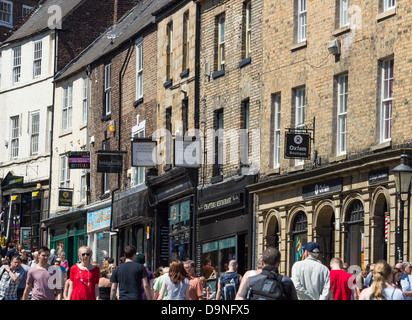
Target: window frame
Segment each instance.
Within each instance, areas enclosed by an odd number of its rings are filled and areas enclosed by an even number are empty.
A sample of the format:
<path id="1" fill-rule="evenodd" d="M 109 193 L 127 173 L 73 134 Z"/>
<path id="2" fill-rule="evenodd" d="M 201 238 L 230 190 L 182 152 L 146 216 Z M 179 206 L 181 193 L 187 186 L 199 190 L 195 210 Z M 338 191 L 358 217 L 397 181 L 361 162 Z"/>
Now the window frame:
<path id="1" fill-rule="evenodd" d="M 396 8 L 396 0 L 383 0 L 383 8 L 384 12 L 387 12 L 388 11 Z M 393 5 L 389 5 L 390 2 Z"/>
<path id="2" fill-rule="evenodd" d="M 218 30 L 217 37 L 217 62 L 218 70 L 216 71 L 224 70 L 225 68 L 225 14 L 223 13 L 217 17 L 217 32 Z M 222 25 L 223 27 L 223 34 L 222 31 Z"/>
<path id="3" fill-rule="evenodd" d="M 21 46 L 11 49 L 13 50 L 13 56 L 12 67 L 13 65 L 12 74 L 12 83 L 15 84 L 20 83 L 21 81 L 21 54 L 22 54 L 21 50 Z M 15 54 L 18 53 L 18 55 Z"/>
<path id="4" fill-rule="evenodd" d="M 89 78 L 86 77 L 82 78 L 82 124 L 87 123 L 88 119 L 88 88 L 88 79 Z"/>
<path id="5" fill-rule="evenodd" d="M 337 78 L 337 156 L 343 155 L 347 153 L 347 118 L 348 96 L 348 74 L 344 74 Z M 342 126 L 344 123 L 344 131 Z"/>
<path id="6" fill-rule="evenodd" d="M 389 58 L 391 59 L 381 60 L 381 81 L 380 88 L 381 86 L 380 105 L 380 143 L 391 141 L 392 131 L 392 120 L 393 98 L 394 72 L 394 58 Z M 386 67 L 389 65 L 389 76 L 386 78 L 385 74 L 387 73 Z M 385 82 L 388 82 L 387 89 L 385 91 Z M 388 96 L 384 95 L 388 93 Z"/>
<path id="7" fill-rule="evenodd" d="M 110 115 L 112 110 L 112 108 L 111 101 L 112 103 L 111 94 L 111 78 L 112 80 L 111 73 L 111 63 L 109 63 L 104 65 L 104 111 L 104 115 Z"/>
<path id="8" fill-rule="evenodd" d="M 63 98 L 62 107 L 62 132 L 68 131 L 72 129 L 72 124 L 73 102 L 73 83 L 69 83 L 63 87 L 63 93 L 62 100 Z M 66 112 L 66 117 L 65 115 Z"/>
<path id="9" fill-rule="evenodd" d="M 143 40 L 139 40 L 137 41 L 136 42 L 136 100 L 143 98 Z"/>
<path id="10" fill-rule="evenodd" d="M 218 176 L 223 174 L 224 151 L 224 109 L 222 108 L 214 111 L 215 123 L 215 129 L 214 154 L 214 176 Z M 221 164 L 219 160 L 223 160 Z"/>
<path id="11" fill-rule="evenodd" d="M 60 155 L 60 164 L 59 183 L 59 188 L 69 188 L 70 186 L 70 171 L 68 161 L 69 158 L 67 152 L 66 154 Z"/>
<path id="12" fill-rule="evenodd" d="M 297 39 L 298 43 L 306 41 L 307 37 L 307 0 L 298 0 L 297 13 Z M 304 9 L 302 5 L 302 4 L 304 4 Z"/>
<path id="13" fill-rule="evenodd" d="M 14 159 L 18 158 L 19 154 L 19 147 L 20 127 L 20 116 L 14 116 L 10 118 L 11 122 L 10 129 L 11 129 L 10 134 L 10 159 Z M 17 127 L 16 125 L 17 122 Z"/>
<path id="14" fill-rule="evenodd" d="M 249 58 L 251 55 L 251 30 L 252 32 L 251 23 L 252 16 L 251 5 L 251 1 L 247 1 L 245 4 L 245 26 L 244 24 L 245 30 L 245 57 L 243 58 Z"/>
<path id="15" fill-rule="evenodd" d="M 41 76 L 42 74 L 42 40 L 38 40 L 33 42 L 33 78 L 37 78 Z M 36 46 L 40 45 L 40 50 L 38 47 L 36 51 Z M 39 73 L 36 72 L 36 70 L 39 70 Z M 36 55 L 37 53 L 37 57 Z M 36 64 L 37 62 L 37 66 Z"/>
<path id="16" fill-rule="evenodd" d="M 34 7 L 28 6 L 23 4 L 22 7 L 22 18 L 26 17 L 30 12 L 33 8 Z"/>
<path id="17" fill-rule="evenodd" d="M 13 27 L 13 2 L 5 0 L 0 0 L 0 4 L 4 4 L 10 6 L 10 12 L 2 11 L 0 11 L 0 26 Z M 2 19 L 5 15 L 9 15 L 9 20 L 7 21 Z"/>
<path id="18" fill-rule="evenodd" d="M 173 20 L 166 25 L 166 36 L 167 40 L 166 49 L 166 81 L 172 79 L 173 69 L 172 67 L 173 63 Z"/>
<path id="19" fill-rule="evenodd" d="M 145 182 L 145 167 L 132 167 L 131 174 L 131 186 L 133 187 L 144 184 Z M 132 133 L 134 139 L 135 138 L 144 138 L 145 136 L 145 123 L 144 121 L 143 125 L 139 125 L 139 129 L 136 131 Z"/>
<path id="20" fill-rule="evenodd" d="M 274 98 L 274 117 L 273 121 L 274 121 L 273 125 L 274 131 L 274 143 L 273 158 L 274 156 L 273 163 L 273 168 L 276 169 L 280 167 L 280 157 L 281 151 L 280 146 L 281 130 L 280 126 L 281 122 L 281 94 L 276 94 Z"/>
<path id="21" fill-rule="evenodd" d="M 300 88 L 296 88 L 295 91 L 295 124 L 296 132 L 299 132 L 301 128 L 303 129 L 305 128 L 305 124 L 306 102 L 306 90 L 305 86 Z M 300 159 L 295 159 L 295 166 L 305 165 L 304 164 L 304 159 L 298 158 Z M 303 92 L 303 96 L 302 98 L 302 94 Z"/>
<path id="22" fill-rule="evenodd" d="M 339 6 L 339 24 L 340 28 L 350 25 L 349 24 L 350 17 L 349 12 L 350 4 L 350 0 L 340 0 Z"/>
<path id="23" fill-rule="evenodd" d="M 183 15 L 183 37 L 182 58 L 182 72 L 188 69 L 189 69 L 189 58 L 190 38 L 189 36 L 190 32 L 190 20 L 189 11 L 186 11 Z"/>
<path id="24" fill-rule="evenodd" d="M 35 111 L 30 113 L 30 153 L 31 155 L 35 155 L 39 153 L 39 144 L 40 124 L 40 111 Z M 34 118 L 36 117 L 38 118 L 37 123 L 38 124 L 34 124 Z M 34 143 L 33 142 L 34 138 L 38 140 Z M 36 148 L 34 148 L 34 145 L 36 145 Z M 38 130 L 33 130 L 36 129 Z"/>

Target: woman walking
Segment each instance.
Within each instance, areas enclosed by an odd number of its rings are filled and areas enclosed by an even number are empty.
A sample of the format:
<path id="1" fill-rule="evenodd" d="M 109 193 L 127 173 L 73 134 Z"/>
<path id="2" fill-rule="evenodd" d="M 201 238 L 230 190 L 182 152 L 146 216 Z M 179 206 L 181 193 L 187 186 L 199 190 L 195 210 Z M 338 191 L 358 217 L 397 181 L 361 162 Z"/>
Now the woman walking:
<path id="1" fill-rule="evenodd" d="M 78 250 L 80 261 L 81 262 L 71 267 L 70 272 L 70 282 L 68 292 L 68 300 L 99 300 L 99 287 L 98 287 L 100 275 L 99 268 L 92 265 L 91 260 L 92 251 L 90 247 L 86 246 L 83 246 Z"/>
<path id="2" fill-rule="evenodd" d="M 360 295 L 359 300 L 405 300 L 401 290 L 390 284 L 391 279 L 392 269 L 390 265 L 384 261 L 380 261 L 376 263 L 373 272 L 373 282 L 371 287 L 366 288 L 362 291 Z"/>
<path id="3" fill-rule="evenodd" d="M 178 260 L 174 260 L 171 264 L 169 268 L 169 272 L 168 276 L 164 277 L 164 281 L 161 288 L 159 293 L 158 300 L 162 300 L 166 290 L 167 290 L 168 294 L 168 300 L 189 300 L 189 276 L 184 268 L 184 264 Z"/>

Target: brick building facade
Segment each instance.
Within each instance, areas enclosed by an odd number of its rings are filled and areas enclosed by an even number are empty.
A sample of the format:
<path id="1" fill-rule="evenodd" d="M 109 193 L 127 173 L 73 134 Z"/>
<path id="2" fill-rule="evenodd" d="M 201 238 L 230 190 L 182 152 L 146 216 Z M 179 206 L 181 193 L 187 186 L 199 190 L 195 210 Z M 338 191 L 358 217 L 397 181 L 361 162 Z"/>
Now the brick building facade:
<path id="1" fill-rule="evenodd" d="M 268 245 L 279 246 L 283 256 L 281 268 L 282 273 L 289 273 L 293 262 L 301 258 L 301 246 L 307 241 L 318 241 L 322 250 L 320 260 L 327 265 L 333 256 L 339 256 L 350 265 L 363 266 L 383 258 L 393 265 L 397 260 L 395 242 L 395 231 L 399 221 L 398 214 L 399 204 L 396 197 L 392 169 L 400 163 L 400 153 L 410 153 L 410 131 L 407 124 L 410 120 L 408 89 L 411 83 L 409 72 L 410 41 L 405 35 L 408 29 L 405 23 L 410 17 L 407 1 L 396 1 L 396 6 L 388 8 L 383 5 L 385 1 L 362 2 L 345 7 L 345 1 L 338 1 L 328 7 L 324 1 L 295 1 L 293 6 L 288 2 L 265 3 L 263 11 L 262 118 L 260 183 L 250 186 L 249 190 L 258 197 L 259 205 L 256 213 L 258 221 L 256 246 L 259 254 Z M 309 160 L 284 158 L 286 127 L 311 133 L 312 152 Z M 410 213 L 405 215 L 404 239 L 410 239 Z M 412 253 L 406 245 L 402 260 L 409 260 Z M 385 237 L 385 219 L 389 220 L 389 235 Z"/>

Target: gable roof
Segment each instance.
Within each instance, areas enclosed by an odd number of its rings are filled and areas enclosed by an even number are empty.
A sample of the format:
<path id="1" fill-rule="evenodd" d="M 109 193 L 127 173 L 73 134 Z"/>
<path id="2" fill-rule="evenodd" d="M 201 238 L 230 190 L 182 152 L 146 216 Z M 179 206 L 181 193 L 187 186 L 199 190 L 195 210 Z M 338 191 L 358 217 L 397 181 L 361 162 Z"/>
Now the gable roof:
<path id="1" fill-rule="evenodd" d="M 49 23 L 56 23 L 55 17 L 59 17 L 59 12 L 55 9 L 59 8 L 61 13 L 61 18 L 62 20 L 68 16 L 73 10 L 85 0 L 48 0 L 38 8 L 38 10 L 32 14 L 28 20 L 24 23 L 15 31 L 3 42 L 3 46 L 8 44 L 14 42 L 24 39 L 43 32 L 49 29 Z"/>
<path id="2" fill-rule="evenodd" d="M 108 29 L 65 67 L 55 76 L 54 80 L 59 81 L 72 75 L 84 69 L 89 65 L 118 48 L 135 37 L 147 27 L 155 23 L 155 19 L 152 13 L 164 5 L 169 0 L 143 0 L 123 16 L 115 25 Z"/>

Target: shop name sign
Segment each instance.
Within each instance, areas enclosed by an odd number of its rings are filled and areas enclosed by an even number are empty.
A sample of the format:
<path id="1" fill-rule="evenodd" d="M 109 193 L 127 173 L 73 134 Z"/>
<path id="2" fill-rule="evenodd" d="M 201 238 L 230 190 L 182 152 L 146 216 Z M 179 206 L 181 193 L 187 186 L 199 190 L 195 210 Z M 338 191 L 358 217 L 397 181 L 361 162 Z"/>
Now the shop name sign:
<path id="1" fill-rule="evenodd" d="M 59 198 L 58 205 L 61 206 L 72 206 L 72 200 L 73 192 L 68 190 L 59 190 Z"/>
<path id="2" fill-rule="evenodd" d="M 322 182 L 305 186 L 303 186 L 302 191 L 302 197 L 304 198 L 308 198 L 315 197 L 342 191 L 342 178 L 337 178 L 339 179 L 335 179 Z"/>
<path id="3" fill-rule="evenodd" d="M 122 155 L 116 154 L 98 154 L 97 159 L 97 172 L 104 173 L 121 173 L 122 171 L 122 164 L 123 160 Z"/>
<path id="4" fill-rule="evenodd" d="M 285 147 L 284 158 L 300 158 L 309 159 L 310 155 L 311 137 L 309 133 L 299 133 L 285 132 Z"/>
<path id="5" fill-rule="evenodd" d="M 241 199 L 241 198 L 240 194 L 234 194 L 224 198 L 214 201 L 202 203 L 199 206 L 199 211 L 205 211 L 218 209 L 222 207 L 228 206 L 234 204 L 240 203 Z"/>
<path id="6" fill-rule="evenodd" d="M 111 207 L 106 207 L 95 211 L 88 212 L 87 219 L 87 226 L 88 232 L 90 232 L 105 228 L 107 228 L 110 226 L 111 214 Z"/>
<path id="7" fill-rule="evenodd" d="M 72 169 L 89 169 L 90 167 L 90 151 L 70 151 L 68 154 L 68 160 L 69 168 Z"/>
<path id="8" fill-rule="evenodd" d="M 382 182 L 388 181 L 389 177 L 389 167 L 384 167 L 382 168 L 370 171 L 368 177 L 368 181 L 369 185 Z"/>

